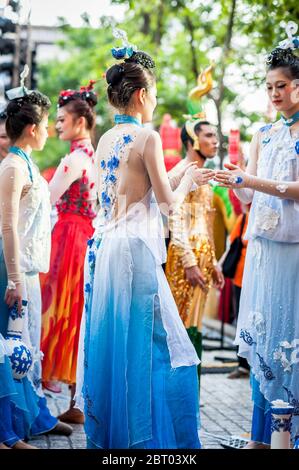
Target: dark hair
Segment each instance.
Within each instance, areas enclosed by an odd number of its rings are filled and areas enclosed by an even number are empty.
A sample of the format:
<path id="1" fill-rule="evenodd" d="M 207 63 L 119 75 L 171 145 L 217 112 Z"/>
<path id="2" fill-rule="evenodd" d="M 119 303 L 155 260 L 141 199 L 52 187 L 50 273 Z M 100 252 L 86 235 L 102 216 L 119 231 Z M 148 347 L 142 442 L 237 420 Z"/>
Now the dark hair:
<path id="1" fill-rule="evenodd" d="M 88 86 L 81 86 L 79 90 L 72 90 L 70 89 L 61 91 L 58 100 L 58 107 L 67 107 L 67 111 L 73 114 L 78 118 L 85 117 L 87 124 L 88 131 L 94 128 L 96 120 L 95 112 L 92 110 L 97 103 L 97 94 L 93 91 L 93 86 L 96 82 L 94 80 L 90 80 Z"/>
<path id="2" fill-rule="evenodd" d="M 181 140 L 185 149 L 187 150 L 188 148 L 188 140 L 192 145 L 194 144 L 194 140 L 192 138 L 188 133 L 186 129 L 186 126 L 184 125 L 181 130 Z M 202 121 L 198 123 L 197 123 L 194 128 L 194 132 L 198 135 L 201 130 L 203 125 L 210 125 L 210 122 L 206 121 Z"/>
<path id="3" fill-rule="evenodd" d="M 299 79 L 299 57 L 295 54 L 291 48 L 284 49 L 280 48 L 275 48 L 268 56 L 266 62 L 267 68 L 267 72 L 279 68 L 285 68 L 285 74 L 291 79 Z"/>
<path id="4" fill-rule="evenodd" d="M 21 98 L 16 98 L 10 101 L 9 102 L 6 109 L 7 116 L 6 123 L 6 131 L 8 136 L 12 142 L 16 141 L 22 134 L 26 126 L 34 124 L 39 125 L 43 118 L 48 112 L 51 105 L 49 98 L 38 91 L 33 91 Z"/>
<path id="5" fill-rule="evenodd" d="M 94 111 L 90 104 L 86 100 L 80 99 L 72 99 L 64 106 L 68 112 L 72 114 L 77 118 L 83 117 L 86 119 L 87 129 L 91 131 L 94 127 L 96 123 L 96 116 Z"/>
<path id="6" fill-rule="evenodd" d="M 155 76 L 152 70 L 154 63 L 151 57 L 143 51 L 136 51 L 132 57 L 110 67 L 106 73 L 106 80 L 108 84 L 107 92 L 109 101 L 112 106 L 118 109 L 125 109 L 129 103 L 133 93 L 137 90 L 143 88 L 147 90 L 152 86 L 155 81 Z"/>
<path id="7" fill-rule="evenodd" d="M 0 114 L 0 125 L 4 124 L 6 122 L 7 116 L 6 109 L 5 109 L 1 111 Z"/>

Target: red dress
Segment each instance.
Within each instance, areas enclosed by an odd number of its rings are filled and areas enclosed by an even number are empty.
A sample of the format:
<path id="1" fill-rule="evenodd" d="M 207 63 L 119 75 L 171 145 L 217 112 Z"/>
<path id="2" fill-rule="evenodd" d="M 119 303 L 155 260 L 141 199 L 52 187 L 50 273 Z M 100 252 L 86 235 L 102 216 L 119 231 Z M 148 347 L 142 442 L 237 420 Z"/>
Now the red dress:
<path id="1" fill-rule="evenodd" d="M 79 336 L 81 318 L 84 305 L 84 290 L 83 286 L 84 262 L 88 239 L 92 237 L 93 231 L 92 220 L 95 216 L 96 199 L 95 195 L 93 165 L 94 150 L 89 140 L 74 141 L 71 146 L 71 154 L 67 156 L 69 162 L 62 161 L 57 171 L 66 175 L 72 170 L 72 166 L 79 162 L 81 177 L 72 183 L 62 196 L 56 205 L 58 213 L 58 220 L 53 229 L 50 268 L 49 272 L 41 276 L 42 308 L 42 326 L 41 349 L 44 354 L 43 365 L 43 382 L 57 380 L 71 384 L 76 382 L 76 370 Z"/>

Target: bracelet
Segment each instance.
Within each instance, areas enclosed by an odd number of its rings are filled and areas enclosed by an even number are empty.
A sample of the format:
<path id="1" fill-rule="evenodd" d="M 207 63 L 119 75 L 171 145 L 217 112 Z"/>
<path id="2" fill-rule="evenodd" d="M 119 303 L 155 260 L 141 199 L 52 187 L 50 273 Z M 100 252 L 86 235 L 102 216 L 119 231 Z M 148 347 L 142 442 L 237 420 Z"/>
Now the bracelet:
<path id="1" fill-rule="evenodd" d="M 16 290 L 16 286 L 17 287 L 14 281 L 13 281 L 9 279 L 8 281 L 7 288 L 9 290 Z"/>

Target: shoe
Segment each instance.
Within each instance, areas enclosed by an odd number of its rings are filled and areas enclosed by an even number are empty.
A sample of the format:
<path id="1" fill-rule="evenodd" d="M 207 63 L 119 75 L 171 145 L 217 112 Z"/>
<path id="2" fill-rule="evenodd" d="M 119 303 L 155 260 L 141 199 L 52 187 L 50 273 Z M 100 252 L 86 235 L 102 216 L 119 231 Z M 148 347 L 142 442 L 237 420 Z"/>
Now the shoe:
<path id="1" fill-rule="evenodd" d="M 270 445 L 269 444 L 265 444 L 261 442 L 251 441 L 242 449 L 270 449 Z"/>
<path id="2" fill-rule="evenodd" d="M 10 448 L 13 449 L 17 449 L 15 450 L 22 449 L 20 450 L 27 449 L 37 449 L 37 447 L 35 446 L 33 446 L 21 440 L 19 440 Z"/>
<path id="3" fill-rule="evenodd" d="M 238 368 L 233 371 L 226 377 L 229 379 L 234 379 L 249 378 L 250 373 L 249 372 L 249 371 L 242 370 Z"/>
<path id="4" fill-rule="evenodd" d="M 68 436 L 72 434 L 73 430 L 73 428 L 67 424 L 60 421 L 59 420 L 57 424 L 53 429 L 43 434 L 54 434 Z"/>
<path id="5" fill-rule="evenodd" d="M 84 424 L 84 416 L 83 412 L 78 409 L 79 408 L 71 407 L 70 409 L 58 416 L 58 419 L 63 422 L 66 423 L 80 424 Z"/>
<path id="6" fill-rule="evenodd" d="M 61 393 L 62 390 L 61 387 L 58 382 L 54 381 L 46 381 L 48 382 L 43 382 L 43 387 L 50 391 L 54 393 Z"/>

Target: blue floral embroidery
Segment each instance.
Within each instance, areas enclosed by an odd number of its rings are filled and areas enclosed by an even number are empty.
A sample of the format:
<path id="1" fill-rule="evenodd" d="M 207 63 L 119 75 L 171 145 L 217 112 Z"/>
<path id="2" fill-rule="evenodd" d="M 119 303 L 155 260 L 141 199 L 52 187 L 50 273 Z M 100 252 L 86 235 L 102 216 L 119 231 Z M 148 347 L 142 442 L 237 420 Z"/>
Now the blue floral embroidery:
<path id="1" fill-rule="evenodd" d="M 291 432 L 292 424 L 292 415 L 290 415 L 289 418 L 285 419 L 286 418 L 273 418 L 272 416 L 271 425 L 271 433 L 275 432 L 273 431 L 280 432 Z"/>
<path id="2" fill-rule="evenodd" d="M 133 141 L 132 137 L 129 135 L 125 135 L 123 138 L 125 144 L 127 144 Z"/>
<path id="3" fill-rule="evenodd" d="M 117 176 L 115 173 L 116 169 L 118 168 L 120 163 L 121 153 L 125 146 L 132 142 L 133 142 L 133 136 L 129 135 L 123 135 L 118 139 L 113 148 L 113 152 L 107 162 L 101 160 L 101 166 L 105 173 L 102 176 L 103 190 L 101 196 L 101 205 L 103 209 L 103 214 L 105 218 L 111 217 L 111 213 L 115 197 L 115 192 L 113 188 L 117 181 Z"/>
<path id="4" fill-rule="evenodd" d="M 299 140 L 298 140 L 295 145 L 295 150 L 298 156 L 299 154 Z"/>
<path id="5" fill-rule="evenodd" d="M 264 376 L 267 380 L 271 380 L 275 379 L 275 377 L 271 369 L 265 362 L 261 355 L 258 353 L 256 353 L 259 359 L 260 363 L 260 367 L 264 375 Z"/>
<path id="6" fill-rule="evenodd" d="M 288 402 L 294 407 L 294 411 L 293 414 L 295 415 L 299 415 L 299 400 L 295 398 L 291 391 L 286 387 L 284 385 L 283 387 L 287 393 L 288 398 Z"/>
<path id="7" fill-rule="evenodd" d="M 89 264 L 91 264 L 95 263 L 95 252 L 90 250 L 88 254 L 88 260 Z"/>
<path id="8" fill-rule="evenodd" d="M 109 174 L 109 180 L 113 183 L 117 182 L 116 181 L 116 179 L 115 175 L 111 174 L 110 176 Z"/>
<path id="9" fill-rule="evenodd" d="M 112 171 L 115 169 L 118 168 L 119 164 L 119 159 L 116 155 L 112 156 L 110 160 L 108 161 L 107 165 L 111 172 Z"/>
<path id="10" fill-rule="evenodd" d="M 92 239 L 89 239 L 87 243 L 87 245 L 91 248 L 94 242 L 94 241 L 93 237 Z"/>
<path id="11" fill-rule="evenodd" d="M 12 369 L 16 374 L 25 375 L 29 370 L 32 364 L 32 356 L 30 350 L 23 344 L 16 343 L 18 344 L 18 345 L 14 347 L 12 354 L 9 356 L 11 364 Z"/>
<path id="12" fill-rule="evenodd" d="M 109 206 L 111 201 L 111 200 L 106 192 L 102 192 L 102 202 L 103 206 Z"/>
<path id="13" fill-rule="evenodd" d="M 90 293 L 91 291 L 91 287 L 90 283 L 86 283 L 85 286 L 85 291 L 86 293 Z"/>
<path id="14" fill-rule="evenodd" d="M 260 132 L 265 132 L 271 129 L 272 128 L 272 124 L 267 124 L 269 125 L 266 125 L 261 128 L 260 127 Z"/>
<path id="15" fill-rule="evenodd" d="M 265 145 L 270 142 L 271 139 L 268 137 L 266 138 L 261 142 L 264 144 Z"/>
<path id="16" fill-rule="evenodd" d="M 240 333 L 240 339 L 241 337 L 244 341 L 246 343 L 251 346 L 251 345 L 256 344 L 253 340 L 252 336 L 250 334 L 247 330 L 243 330 L 243 328 Z"/>

